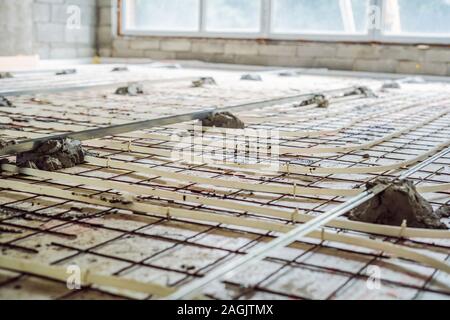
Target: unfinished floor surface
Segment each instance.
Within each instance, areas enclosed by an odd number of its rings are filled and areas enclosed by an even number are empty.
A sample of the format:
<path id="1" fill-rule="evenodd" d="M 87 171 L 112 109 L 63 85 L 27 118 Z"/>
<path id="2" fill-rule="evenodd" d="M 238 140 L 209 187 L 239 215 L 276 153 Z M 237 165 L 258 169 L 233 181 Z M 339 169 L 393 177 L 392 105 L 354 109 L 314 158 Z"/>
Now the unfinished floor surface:
<path id="1" fill-rule="evenodd" d="M 75 74 L 27 73 L 0 80 L 0 93 L 12 103 L 0 106 L 0 139 L 5 145 L 16 145 L 26 140 L 229 106 L 245 105 L 232 113 L 245 124 L 244 130 L 201 126 L 201 120 L 145 129 L 81 142 L 88 153 L 83 164 L 52 172 L 15 166 L 15 156 L 5 155 L 0 158 L 10 162 L 1 165 L 0 204 L 0 298 L 49 299 L 150 299 L 164 298 L 252 249 L 333 208 L 364 191 L 367 184 L 381 178 L 396 179 L 407 170 L 450 146 L 450 83 L 404 81 L 390 90 L 380 80 L 312 75 L 272 70 L 251 71 L 263 81 L 240 80 L 249 70 L 237 71 L 168 67 L 164 65 L 129 66 L 128 71 L 111 72 L 117 65 L 82 66 Z M 450 231 L 412 228 L 405 224 L 390 226 L 353 221 L 343 216 L 266 258 L 208 286 L 197 296 L 208 299 L 450 299 Z M 450 204 L 450 152 L 413 173 L 408 179 L 436 211 Z M 79 266 L 82 272 L 83 287 L 79 290 L 67 289 L 67 266 Z M 322 96 L 324 103 L 297 101 L 277 104 L 277 99 L 309 93 Z M 127 96 L 114 94 L 125 83 L 139 83 L 143 88 L 143 94 Z M 244 106 L 257 101 L 271 101 L 252 108 Z M 370 88 L 376 94 L 354 89 L 363 86 Z M 199 78 L 214 78 L 198 87 Z M 450 219 L 443 217 L 443 226 L 450 227 Z M 374 287 L 374 273 L 380 278 Z"/>

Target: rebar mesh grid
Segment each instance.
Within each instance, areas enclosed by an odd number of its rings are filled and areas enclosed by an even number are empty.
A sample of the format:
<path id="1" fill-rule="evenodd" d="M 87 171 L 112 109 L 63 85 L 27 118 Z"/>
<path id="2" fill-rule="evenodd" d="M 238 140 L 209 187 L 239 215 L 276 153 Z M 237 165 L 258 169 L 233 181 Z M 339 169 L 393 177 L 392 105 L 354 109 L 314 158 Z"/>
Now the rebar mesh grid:
<path id="1" fill-rule="evenodd" d="M 277 232 L 269 232 L 240 226 L 167 217 L 151 214 L 133 213 L 126 210 L 83 203 L 15 190 L 1 190 L 0 195 L 0 223 L 2 255 L 30 259 L 47 264 L 64 266 L 74 263 L 101 273 L 174 287 L 184 285 L 255 246 L 276 236 Z M 317 108 L 297 108 L 291 105 L 237 113 L 253 128 L 286 131 L 322 131 L 341 129 L 336 135 L 281 138 L 280 146 L 293 148 L 362 144 L 411 127 L 409 131 L 367 149 L 346 152 L 298 155 L 280 154 L 279 162 L 318 167 L 346 167 L 375 166 L 396 163 L 419 155 L 446 141 L 450 135 L 450 95 L 439 92 L 439 85 L 418 85 L 398 91 L 379 93 L 380 97 L 336 102 L 325 112 Z M 256 299 L 304 299 L 397 298 L 401 299 L 450 298 L 448 274 L 433 268 L 403 259 L 396 259 L 376 250 L 317 239 L 310 239 L 285 248 L 258 264 L 208 288 L 204 293 L 210 298 Z M 140 131 L 137 137 L 130 134 L 84 143 L 104 159 L 119 160 L 161 170 L 220 180 L 226 180 L 268 185 L 296 185 L 300 187 L 355 189 L 378 177 L 398 177 L 404 169 L 362 174 L 296 174 L 280 172 L 265 176 L 232 167 L 219 167 L 204 165 L 191 165 L 159 155 L 157 150 L 170 152 L 177 144 L 171 138 L 187 131 L 191 125 L 182 124 Z M 170 179 L 139 172 L 89 164 L 61 171 L 79 177 L 92 177 L 104 181 L 128 182 L 134 185 L 171 191 L 175 194 L 192 195 L 290 212 L 296 209 L 301 213 L 313 216 L 323 213 L 345 201 L 347 197 L 253 192 L 236 188 L 227 188 Z M 92 107 L 97 112 L 81 120 L 83 104 L 91 109 L 92 101 L 83 100 L 84 93 L 46 94 L 45 99 L 60 99 L 59 106 L 46 105 L 33 108 L 51 112 L 53 116 L 21 115 L 28 121 L 15 121 L 9 124 L 5 136 L 14 139 L 108 124 L 95 122 L 101 113 L 112 121 L 128 121 L 135 105 L 130 104 L 119 116 Z M 68 290 L 64 284 L 28 275 L 1 270 L 0 275 L 0 297 L 38 297 L 64 299 L 95 297 L 148 299 L 152 296 L 91 285 L 79 291 Z M 145 100 L 162 107 L 162 112 L 174 105 L 160 100 L 161 96 L 172 94 L 178 105 L 191 110 L 201 109 L 205 103 L 219 105 L 239 95 L 238 101 L 261 97 L 262 93 L 254 89 L 249 92 L 226 91 L 203 89 L 197 100 L 197 89 L 185 84 L 166 84 L 152 88 L 153 97 L 146 95 Z M 449 239 L 404 239 L 326 227 L 329 231 L 399 244 L 431 255 L 442 261 L 449 261 Z M 257 219 L 291 225 L 291 220 L 250 212 L 154 197 L 145 197 L 144 202 L 165 207 L 175 207 L 214 213 L 218 215 Z M 114 195 L 119 191 L 22 175 L 4 175 L 2 179 L 96 195 Z M 449 156 L 445 156 L 410 177 L 417 186 L 450 183 Z M 381 269 L 381 290 L 368 290 L 366 285 L 373 265 Z M 448 191 L 424 194 L 436 209 L 450 201 Z M 220 142 L 224 137 L 218 132 L 201 133 L 205 139 Z M 120 104 L 113 96 L 103 103 L 106 110 Z M 15 117 L 22 109 L 0 114 L 2 118 Z M 192 101 L 185 105 L 181 97 L 191 91 Z M 63 100 L 77 102 L 62 112 Z M 240 160 L 230 151 L 224 153 L 229 161 Z M 127 146 L 144 147 L 140 152 L 124 150 Z M 361 121 L 346 128 L 349 120 L 357 118 Z M 188 151 L 192 146 L 188 143 L 184 148 Z M 151 108 L 143 114 L 152 115 Z M 274 97 L 281 92 L 272 92 Z M 157 109 L 154 114 L 161 115 Z"/>

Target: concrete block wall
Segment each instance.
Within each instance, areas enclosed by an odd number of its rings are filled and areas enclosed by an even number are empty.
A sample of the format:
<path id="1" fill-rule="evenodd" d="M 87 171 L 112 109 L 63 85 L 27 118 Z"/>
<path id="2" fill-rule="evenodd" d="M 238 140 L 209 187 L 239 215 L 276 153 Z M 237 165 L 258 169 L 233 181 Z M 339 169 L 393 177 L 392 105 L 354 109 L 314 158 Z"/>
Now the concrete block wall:
<path id="1" fill-rule="evenodd" d="M 31 37 L 33 27 L 32 18 L 33 14 L 32 9 L 32 4 L 33 0 L 0 0 L 0 55 L 9 56 L 18 54 L 25 55 L 29 55 L 33 54 L 33 45 Z"/>
<path id="2" fill-rule="evenodd" d="M 231 63 L 270 66 L 324 68 L 339 70 L 347 70 L 373 72 L 450 76 L 450 48 L 439 46 L 424 46 L 385 44 L 366 44 L 311 42 L 292 41 L 213 39 L 140 37 L 118 36 L 113 39 L 110 48 L 101 51 L 105 56 L 122 57 L 135 57 L 157 59 L 169 59 L 199 60 L 208 62 Z"/>
<path id="3" fill-rule="evenodd" d="M 450 46 L 423 46 L 400 44 L 344 43 L 295 41 L 253 40 L 189 38 L 138 37 L 113 35 L 116 27 L 111 19 L 115 14 L 115 0 L 99 0 L 100 20 L 98 34 L 100 55 L 106 57 L 131 57 L 157 59 L 170 59 L 199 60 L 209 62 L 230 63 L 271 66 L 323 68 L 342 70 L 373 72 L 450 76 Z"/>
<path id="4" fill-rule="evenodd" d="M 97 0 L 33 0 L 33 14 L 34 32 L 33 34 L 34 52 L 38 54 L 44 59 L 64 59 L 88 57 L 95 56 L 97 51 L 97 41 L 96 37 L 98 14 Z M 77 6 L 80 10 L 80 28 L 68 27 L 68 22 L 75 21 L 69 19 L 72 15 L 68 10 L 69 6 Z"/>
<path id="5" fill-rule="evenodd" d="M 0 0 L 0 55 L 6 56 L 17 55 L 28 55 L 37 54 L 43 59 L 65 59 L 91 57 L 97 54 L 97 42 L 96 35 L 97 29 L 98 13 L 97 0 Z M 68 28 L 67 23 L 71 15 L 67 8 L 72 5 L 77 6 L 80 10 L 80 28 Z"/>
<path id="6" fill-rule="evenodd" d="M 105 57 L 112 57 L 112 47 L 114 35 L 117 33 L 113 19 L 115 12 L 113 9 L 114 6 L 117 6 L 116 2 L 111 0 L 98 0 L 98 17 L 97 40 L 97 44 L 99 55 Z"/>

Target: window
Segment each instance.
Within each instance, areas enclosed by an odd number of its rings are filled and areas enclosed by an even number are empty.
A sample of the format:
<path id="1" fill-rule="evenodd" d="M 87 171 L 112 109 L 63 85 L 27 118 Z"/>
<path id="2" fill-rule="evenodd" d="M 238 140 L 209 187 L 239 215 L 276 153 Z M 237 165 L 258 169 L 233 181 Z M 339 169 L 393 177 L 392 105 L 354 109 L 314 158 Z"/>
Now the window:
<path id="1" fill-rule="evenodd" d="M 206 8 L 206 25 L 205 27 L 207 31 L 220 32 L 259 32 L 261 29 L 261 0 L 209 0 L 205 2 Z"/>
<path id="2" fill-rule="evenodd" d="M 166 35 L 198 37 L 222 37 L 292 39 L 335 41 L 343 40 L 427 43 L 450 43 L 450 0 L 122 0 L 122 33 L 126 35 Z"/>
<path id="3" fill-rule="evenodd" d="M 277 33 L 367 33 L 367 15 L 369 4 L 369 0 L 317 0 L 313 1 L 309 0 L 273 0 L 272 31 Z"/>
<path id="4" fill-rule="evenodd" d="M 136 30 L 159 31 L 174 31 L 185 30 L 194 32 L 199 30 L 199 6 L 200 0 L 131 0 L 124 1 L 126 18 L 125 24 L 127 28 Z"/>
<path id="5" fill-rule="evenodd" d="M 450 36 L 450 0 L 396 0 L 394 1 L 387 1 L 384 10 L 384 32 L 388 35 L 421 35 L 446 34 Z"/>

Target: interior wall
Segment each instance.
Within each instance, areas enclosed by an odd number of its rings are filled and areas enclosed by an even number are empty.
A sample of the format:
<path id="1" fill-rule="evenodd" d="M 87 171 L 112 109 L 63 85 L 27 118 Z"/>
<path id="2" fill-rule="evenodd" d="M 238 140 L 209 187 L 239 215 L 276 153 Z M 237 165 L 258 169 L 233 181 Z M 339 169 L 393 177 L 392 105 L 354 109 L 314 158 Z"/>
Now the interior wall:
<path id="1" fill-rule="evenodd" d="M 183 39 L 148 37 L 118 37 L 113 39 L 111 48 L 101 50 L 100 53 L 114 57 L 136 57 L 156 59 L 167 59 L 198 60 L 210 62 L 273 66 L 312 68 L 326 68 L 336 70 L 347 70 L 373 72 L 450 76 L 450 48 L 431 46 L 421 47 L 405 45 L 359 44 L 282 41 L 271 41 L 208 39 Z"/>
<path id="2" fill-rule="evenodd" d="M 0 0 L 0 56 L 23 55 L 31 55 L 33 52 L 33 44 L 31 36 L 33 28 L 32 17 L 32 4 L 33 0 Z"/>
<path id="3" fill-rule="evenodd" d="M 0 0 L 0 35 L 1 39 L 0 56 L 25 55 L 37 54 L 43 59 L 53 58 L 58 59 L 64 59 L 90 57 L 96 55 L 97 47 L 96 37 L 98 14 L 97 0 Z"/>
<path id="4" fill-rule="evenodd" d="M 255 40 L 180 38 L 113 36 L 114 31 L 117 27 L 114 22 L 117 0 L 99 0 L 100 20 L 98 34 L 100 55 L 106 57 L 131 57 L 157 59 L 170 59 L 199 60 L 209 62 L 291 67 L 318 68 L 372 72 L 450 76 L 450 46 L 395 44 L 347 43 L 293 41 Z"/>
<path id="5" fill-rule="evenodd" d="M 61 59 L 91 57 L 96 55 L 97 48 L 96 37 L 98 14 L 97 0 L 34 0 L 33 7 L 34 37 L 34 52 L 38 54 L 44 59 Z"/>
<path id="6" fill-rule="evenodd" d="M 97 54 L 104 57 L 199 60 L 209 62 L 296 67 L 325 68 L 343 70 L 450 76 L 450 46 L 426 46 L 383 44 L 339 43 L 288 41 L 185 38 L 141 37 L 116 36 L 117 26 L 115 22 L 117 0 L 0 0 L 0 55 L 39 54 L 41 58 L 56 58 L 61 59 L 91 57 Z M 81 22 L 80 28 L 68 28 L 67 23 L 70 16 L 67 10 L 71 4 L 80 8 Z"/>

